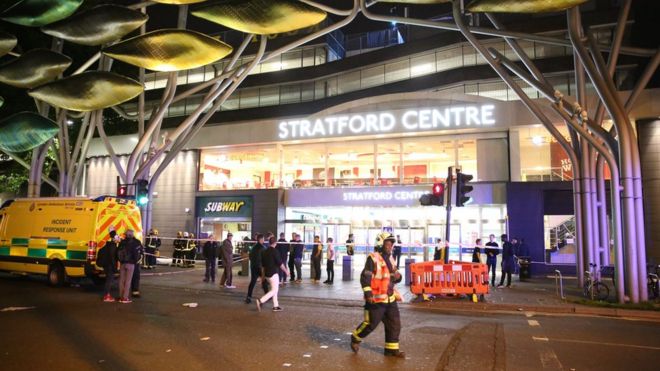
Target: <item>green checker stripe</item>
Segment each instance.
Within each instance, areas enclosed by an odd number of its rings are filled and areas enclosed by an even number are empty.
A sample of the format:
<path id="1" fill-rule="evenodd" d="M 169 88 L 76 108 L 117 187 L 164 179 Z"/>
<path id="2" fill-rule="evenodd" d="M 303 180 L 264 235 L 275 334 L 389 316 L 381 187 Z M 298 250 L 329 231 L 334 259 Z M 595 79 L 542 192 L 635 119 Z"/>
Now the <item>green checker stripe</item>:
<path id="1" fill-rule="evenodd" d="M 47 247 L 50 249 L 66 249 L 68 241 L 67 240 L 53 239 L 49 239 L 47 243 Z"/>
<path id="2" fill-rule="evenodd" d="M 27 253 L 28 257 L 32 257 L 45 258 L 47 255 L 47 250 L 42 248 L 29 248 Z"/>
<path id="3" fill-rule="evenodd" d="M 7 256 L 11 255 L 10 254 L 10 247 L 5 246 L 1 246 L 3 247 L 0 247 L 0 255 Z"/>
<path id="4" fill-rule="evenodd" d="M 28 247 L 28 245 L 29 239 L 25 238 L 12 238 L 11 243 L 12 246 L 19 247 Z"/>
<path id="5" fill-rule="evenodd" d="M 87 258 L 86 251 L 67 251 L 67 259 L 80 260 L 86 260 Z"/>

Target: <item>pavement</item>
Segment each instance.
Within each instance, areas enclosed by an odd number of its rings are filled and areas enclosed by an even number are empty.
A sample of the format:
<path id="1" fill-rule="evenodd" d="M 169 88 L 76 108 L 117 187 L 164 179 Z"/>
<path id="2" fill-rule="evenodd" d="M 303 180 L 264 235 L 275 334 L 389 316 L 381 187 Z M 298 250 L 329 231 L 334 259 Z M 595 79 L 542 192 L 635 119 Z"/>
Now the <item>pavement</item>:
<path id="1" fill-rule="evenodd" d="M 407 305 L 445 311 L 486 312 L 520 312 L 544 314 L 567 314 L 593 316 L 603 316 L 642 319 L 660 322 L 660 303 L 655 304 L 655 310 L 642 310 L 615 306 L 611 303 L 602 303 L 587 305 L 574 277 L 564 277 L 564 300 L 557 293 L 554 277 L 539 277 L 521 282 L 515 275 L 511 288 L 490 288 L 483 301 L 475 303 L 468 297 L 435 297 L 432 301 L 416 302 L 416 296 L 411 293 L 408 287 L 402 283 L 397 286 Z M 322 301 L 329 301 L 337 305 L 355 307 L 363 305 L 361 287 L 359 283 L 359 269 L 354 268 L 352 280 L 346 281 L 342 280 L 342 267 L 335 266 L 335 279 L 333 285 L 317 284 L 311 282 L 309 264 L 304 264 L 303 269 L 303 283 L 289 283 L 280 287 L 279 296 L 307 302 Z M 218 293 L 244 298 L 246 294 L 249 278 L 238 274 L 242 267 L 234 265 L 234 284 L 237 289 L 228 289 L 219 285 L 219 279 L 222 273 L 222 267 L 218 271 L 218 280 L 215 284 L 202 282 L 205 269 L 199 268 L 172 268 L 166 265 L 167 261 L 161 260 L 157 269 L 144 271 L 142 281 L 144 285 L 155 287 L 184 289 Z M 258 297 L 263 293 L 257 284 L 254 294 Z M 326 280 L 326 273 L 324 269 L 321 280 Z"/>
<path id="2" fill-rule="evenodd" d="M 200 370 L 211 369 L 256 370 L 308 369 L 321 370 L 588 370 L 656 370 L 660 360 L 660 324 L 648 321 L 601 317 L 567 316 L 540 316 L 533 313 L 445 313 L 435 308 L 410 305 L 401 305 L 402 330 L 400 340 L 407 359 L 391 359 L 383 356 L 383 334 L 382 325 L 366 338 L 358 354 L 353 354 L 349 348 L 350 332 L 362 319 L 362 309 L 350 306 L 336 305 L 331 300 L 315 300 L 292 296 L 282 297 L 283 312 L 270 312 L 270 302 L 258 313 L 254 305 L 245 305 L 239 295 L 213 288 L 199 289 L 151 285 L 151 278 L 177 275 L 145 276 L 142 297 L 130 304 L 102 303 L 100 290 L 90 285 L 58 288 L 50 288 L 43 277 L 18 277 L 0 273 L 0 369 L 7 370 Z M 190 271 L 201 283 L 200 271 Z M 183 306 L 195 302 L 197 307 Z"/>

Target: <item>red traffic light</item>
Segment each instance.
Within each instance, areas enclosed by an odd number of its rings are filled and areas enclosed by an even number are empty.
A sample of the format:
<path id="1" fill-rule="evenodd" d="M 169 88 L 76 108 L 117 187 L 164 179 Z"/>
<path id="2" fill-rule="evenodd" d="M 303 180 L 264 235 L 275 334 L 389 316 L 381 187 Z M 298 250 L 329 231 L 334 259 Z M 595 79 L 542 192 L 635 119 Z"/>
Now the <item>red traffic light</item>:
<path id="1" fill-rule="evenodd" d="M 128 194 L 128 187 L 125 185 L 121 185 L 123 186 L 119 186 L 117 192 L 117 196 L 122 197 L 126 197 Z"/>
<path id="2" fill-rule="evenodd" d="M 442 183 L 434 183 L 433 186 L 432 190 L 432 194 L 435 196 L 439 196 L 440 197 L 444 195 L 445 185 Z"/>

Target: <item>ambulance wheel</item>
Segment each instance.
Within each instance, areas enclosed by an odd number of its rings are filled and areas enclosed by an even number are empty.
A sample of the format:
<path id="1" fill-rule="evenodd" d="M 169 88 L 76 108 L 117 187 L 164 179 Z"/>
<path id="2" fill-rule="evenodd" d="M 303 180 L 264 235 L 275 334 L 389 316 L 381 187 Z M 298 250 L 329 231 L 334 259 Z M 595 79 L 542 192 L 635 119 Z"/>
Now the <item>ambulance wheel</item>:
<path id="1" fill-rule="evenodd" d="M 65 271 L 63 266 L 60 262 L 53 262 L 49 265 L 48 274 L 48 281 L 51 286 L 55 287 L 59 287 L 63 285 L 65 281 Z"/>

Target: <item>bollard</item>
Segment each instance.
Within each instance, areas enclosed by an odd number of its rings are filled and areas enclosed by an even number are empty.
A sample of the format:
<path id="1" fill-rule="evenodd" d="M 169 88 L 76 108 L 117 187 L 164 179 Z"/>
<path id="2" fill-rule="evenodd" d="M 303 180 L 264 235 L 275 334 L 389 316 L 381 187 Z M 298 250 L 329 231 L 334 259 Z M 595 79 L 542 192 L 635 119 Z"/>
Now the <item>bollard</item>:
<path id="1" fill-rule="evenodd" d="M 240 276 L 249 276 L 250 269 L 249 268 L 249 258 L 246 256 L 241 258 L 243 259 L 241 262 L 241 269 L 239 273 Z"/>
<path id="2" fill-rule="evenodd" d="M 429 247 L 427 246 L 423 246 L 423 261 L 426 262 L 430 260 L 429 253 Z"/>
<path id="3" fill-rule="evenodd" d="M 351 256 L 345 255 L 347 256 L 343 256 L 342 263 L 342 280 L 345 281 L 352 281 L 353 279 L 353 257 Z"/>
<path id="4" fill-rule="evenodd" d="M 415 263 L 415 259 L 409 258 L 410 259 L 405 259 L 405 283 L 406 287 L 411 285 L 412 276 L 411 272 L 410 267 L 411 264 Z"/>

